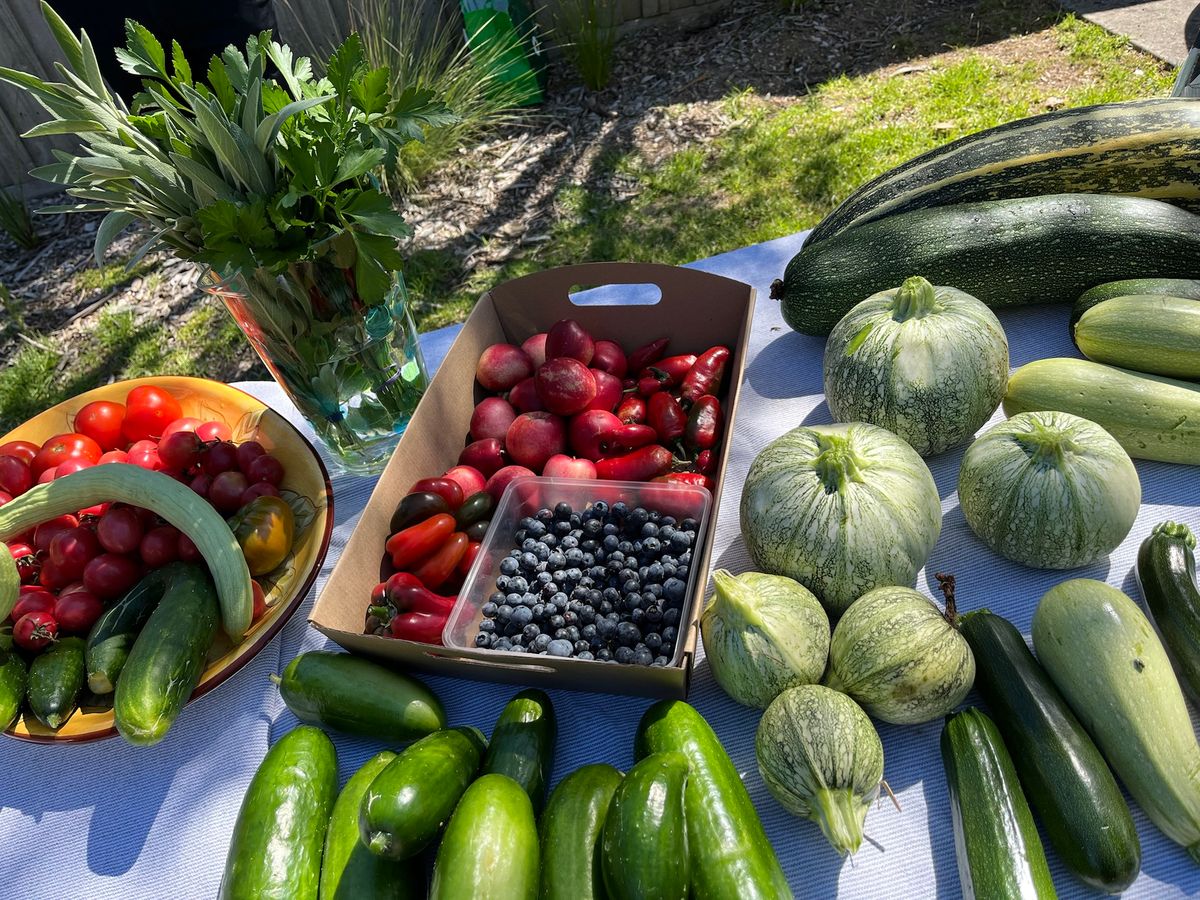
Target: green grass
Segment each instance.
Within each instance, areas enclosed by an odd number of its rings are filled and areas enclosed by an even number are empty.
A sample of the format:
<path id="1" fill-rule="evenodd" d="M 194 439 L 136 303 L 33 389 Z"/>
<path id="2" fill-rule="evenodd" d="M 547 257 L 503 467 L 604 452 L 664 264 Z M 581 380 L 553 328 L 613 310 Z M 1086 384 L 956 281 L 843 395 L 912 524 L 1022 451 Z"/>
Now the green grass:
<path id="1" fill-rule="evenodd" d="M 153 271 L 157 263 L 145 260 L 141 261 L 131 269 L 127 268 L 128 256 L 100 267 L 88 266 L 76 273 L 72 281 L 74 287 L 81 294 L 87 296 L 105 293 L 130 282 L 137 278 Z"/>
<path id="2" fill-rule="evenodd" d="M 1068 15 L 1054 26 L 1053 36 L 1063 56 L 1004 63 L 982 49 L 970 51 L 953 63 L 895 78 L 881 72 L 829 80 L 796 105 L 780 110 L 743 90 L 729 95 L 723 111 L 738 124 L 708 146 L 682 148 L 652 167 L 633 154 L 604 157 L 599 164 L 635 178 L 641 188 L 633 198 L 618 200 L 602 191 L 564 184 L 553 199 L 557 216 L 549 232 L 553 238 L 500 265 L 465 274 L 451 251 L 423 251 L 412 256 L 406 275 L 418 300 L 416 312 L 422 330 L 462 320 L 482 292 L 497 283 L 545 267 L 594 260 L 640 260 L 678 264 L 812 227 L 856 186 L 913 156 L 958 137 L 1014 119 L 1043 112 L 1052 97 L 1074 106 L 1169 93 L 1173 77 L 1165 67 L 1092 24 Z M 1044 75 L 1051 65 L 1072 67 L 1078 76 L 1068 86 Z"/>

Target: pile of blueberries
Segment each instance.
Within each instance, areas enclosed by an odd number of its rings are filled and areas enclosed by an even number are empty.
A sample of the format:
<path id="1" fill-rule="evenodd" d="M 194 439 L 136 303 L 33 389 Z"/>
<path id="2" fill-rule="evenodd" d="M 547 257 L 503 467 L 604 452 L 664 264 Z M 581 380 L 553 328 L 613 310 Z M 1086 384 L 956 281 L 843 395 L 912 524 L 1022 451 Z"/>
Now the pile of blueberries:
<path id="1" fill-rule="evenodd" d="M 669 665 L 675 650 L 698 526 L 696 522 L 625 504 L 596 501 L 580 512 L 563 502 L 521 520 L 515 535 L 517 546 L 500 562 L 496 588 L 482 608 L 483 617 L 474 645 L 481 648 L 659 667 Z"/>

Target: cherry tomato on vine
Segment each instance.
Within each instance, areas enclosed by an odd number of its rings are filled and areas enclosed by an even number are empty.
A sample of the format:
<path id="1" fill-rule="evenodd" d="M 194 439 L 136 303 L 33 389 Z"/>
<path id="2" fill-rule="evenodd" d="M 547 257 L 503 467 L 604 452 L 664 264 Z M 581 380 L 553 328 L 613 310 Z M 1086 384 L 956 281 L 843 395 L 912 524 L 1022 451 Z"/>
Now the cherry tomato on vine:
<path id="1" fill-rule="evenodd" d="M 42 446 L 32 461 L 31 466 L 34 476 L 40 476 L 45 470 L 54 468 L 69 459 L 82 458 L 94 463 L 98 461 L 103 452 L 95 440 L 85 435 L 77 433 L 66 433 L 51 437 Z"/>
<path id="2" fill-rule="evenodd" d="M 160 439 L 164 439 L 173 434 L 182 431 L 195 432 L 199 426 L 204 423 L 199 419 L 192 417 L 180 417 L 170 422 L 163 431 Z"/>
<path id="3" fill-rule="evenodd" d="M 94 401 L 81 408 L 75 417 L 74 426 L 77 431 L 93 439 L 104 451 L 108 451 L 122 448 L 125 443 L 122 432 L 122 428 L 126 413 L 124 405 L 111 401 Z"/>
<path id="4" fill-rule="evenodd" d="M 11 617 L 14 622 L 18 620 L 28 613 L 38 611 L 52 611 L 56 601 L 54 593 L 44 587 L 33 585 L 21 587 L 19 597 L 11 612 Z"/>
<path id="5" fill-rule="evenodd" d="M 220 441 L 231 441 L 232 437 L 232 432 L 229 426 L 225 422 L 208 421 L 197 427 L 195 432 L 200 439 L 205 442 Z"/>
<path id="6" fill-rule="evenodd" d="M 125 438 L 132 443 L 147 439 L 159 439 L 167 427 L 182 415 L 181 405 L 170 393 L 163 389 L 152 385 L 144 385 L 132 389 L 126 397 L 126 412 L 122 430 Z"/>
<path id="7" fill-rule="evenodd" d="M 161 439 L 158 443 L 158 456 L 168 470 L 175 471 L 184 471 L 191 467 L 199 458 L 204 449 L 203 442 L 197 433 L 184 431 L 177 431 Z"/>
<path id="8" fill-rule="evenodd" d="M 164 466 L 159 456 L 157 442 L 145 438 L 134 443 L 127 452 L 127 462 L 146 469 L 155 470 L 162 470 Z"/>
<path id="9" fill-rule="evenodd" d="M 25 614 L 15 624 L 13 630 L 13 639 L 17 646 L 30 651 L 39 651 L 55 640 L 58 633 L 58 624 L 51 612 L 47 611 L 36 611 Z"/>
<path id="10" fill-rule="evenodd" d="M 22 460 L 30 465 L 40 449 L 39 445 L 30 441 L 20 440 L 15 440 L 6 443 L 0 446 L 0 456 L 12 456 Z"/>

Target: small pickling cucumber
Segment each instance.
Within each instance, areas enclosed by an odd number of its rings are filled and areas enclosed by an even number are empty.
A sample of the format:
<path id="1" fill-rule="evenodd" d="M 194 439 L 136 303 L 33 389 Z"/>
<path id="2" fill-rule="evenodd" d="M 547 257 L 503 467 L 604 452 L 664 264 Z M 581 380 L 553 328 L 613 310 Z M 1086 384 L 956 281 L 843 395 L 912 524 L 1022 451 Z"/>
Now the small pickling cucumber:
<path id="1" fill-rule="evenodd" d="M 30 708 L 39 721 L 51 729 L 59 729 L 77 709 L 77 701 L 84 684 L 84 641 L 77 637 L 69 637 L 61 639 L 34 659 L 30 666 L 28 680 L 28 699 Z"/>
<path id="2" fill-rule="evenodd" d="M 600 839 L 603 826 L 614 792 L 623 777 L 618 770 L 608 764 L 592 764 L 580 768 L 560 781 L 550 797 L 540 822 L 541 876 L 539 900 L 604 900 L 605 894 L 601 865 Z"/>
<path id="3" fill-rule="evenodd" d="M 634 765 L 616 789 L 603 827 L 603 870 L 605 887 L 611 900 L 686 900 L 689 888 L 689 862 L 684 797 L 689 768 L 688 760 L 680 752 L 650 754 Z"/>
<path id="4" fill-rule="evenodd" d="M 556 718 L 551 700 L 545 692 L 537 689 L 526 689 L 515 695 L 503 709 L 492 732 L 482 770 L 483 774 L 494 773 L 507 775 L 523 787 L 529 795 L 536 814 L 540 813 L 545 801 L 546 791 L 551 775 L 557 731 Z"/>

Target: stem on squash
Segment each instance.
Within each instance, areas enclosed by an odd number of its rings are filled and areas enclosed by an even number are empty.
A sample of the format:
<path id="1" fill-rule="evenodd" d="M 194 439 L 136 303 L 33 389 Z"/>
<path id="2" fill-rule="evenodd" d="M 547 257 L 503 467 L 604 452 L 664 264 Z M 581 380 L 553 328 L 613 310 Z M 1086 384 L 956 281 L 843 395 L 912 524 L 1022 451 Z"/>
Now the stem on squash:
<path id="1" fill-rule="evenodd" d="M 862 827 L 866 809 L 850 788 L 822 788 L 815 791 L 813 810 L 817 823 L 829 842 L 841 855 L 852 854 L 859 849 L 863 837 Z"/>
<path id="2" fill-rule="evenodd" d="M 914 276 L 905 280 L 895 295 L 892 306 L 894 320 L 902 322 L 914 318 L 921 318 L 938 311 L 938 305 L 934 286 L 922 276 Z"/>
<path id="3" fill-rule="evenodd" d="M 864 482 L 860 464 L 860 458 L 851 445 L 849 438 L 838 435 L 818 434 L 818 443 L 819 453 L 813 461 L 814 470 L 823 483 L 827 493 L 841 492 L 848 482 Z"/>
<path id="4" fill-rule="evenodd" d="M 958 617 L 956 608 L 955 589 L 955 577 L 951 574 L 935 573 L 935 577 L 938 581 L 945 599 L 945 608 L 944 617 L 953 628 L 958 629 Z"/>

